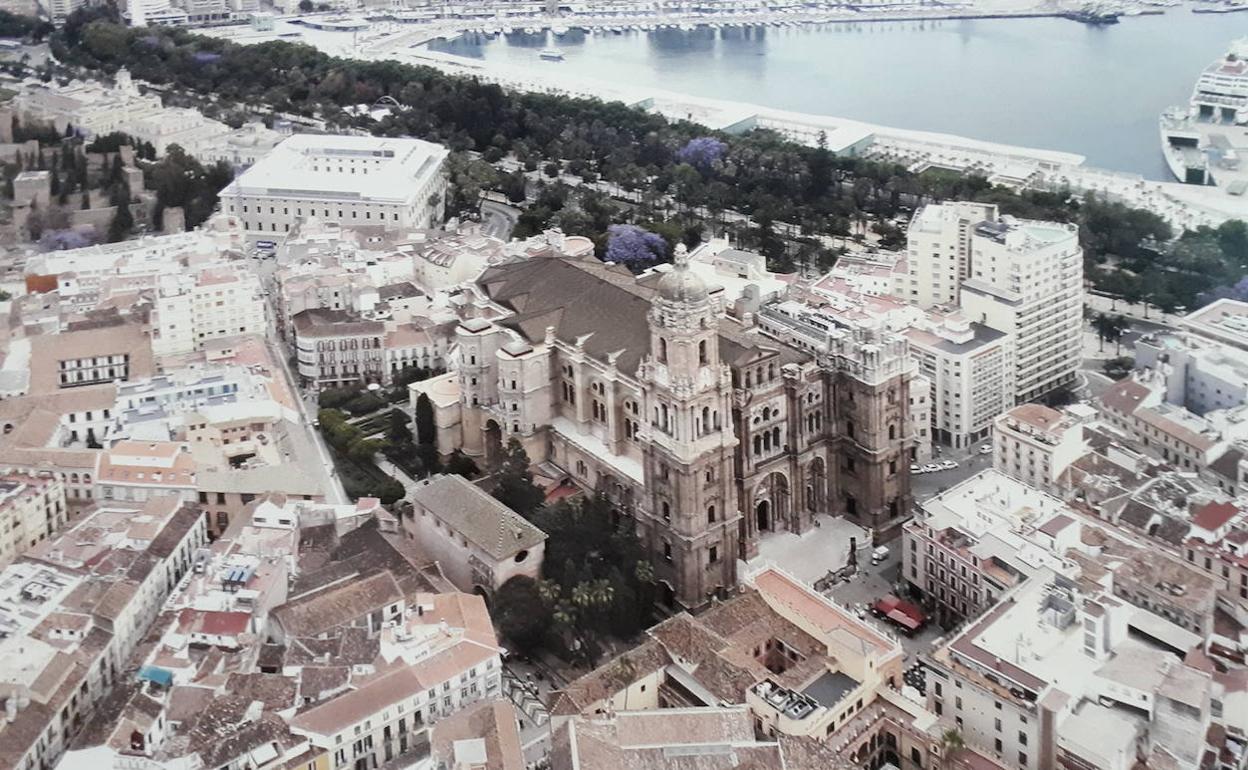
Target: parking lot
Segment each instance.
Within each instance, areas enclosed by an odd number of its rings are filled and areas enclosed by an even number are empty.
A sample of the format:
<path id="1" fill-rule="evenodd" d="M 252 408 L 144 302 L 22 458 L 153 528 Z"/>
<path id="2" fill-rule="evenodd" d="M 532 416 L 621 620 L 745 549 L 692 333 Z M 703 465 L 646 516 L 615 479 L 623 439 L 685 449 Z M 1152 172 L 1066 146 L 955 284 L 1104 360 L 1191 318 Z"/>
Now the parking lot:
<path id="1" fill-rule="evenodd" d="M 912 473 L 911 486 L 915 502 L 919 503 L 954 486 L 968 478 L 984 470 L 992 467 L 992 454 L 980 454 L 976 446 L 970 453 L 954 451 L 946 447 L 937 447 L 931 463 L 939 463 L 949 459 L 957 463 L 956 468 L 923 473 Z"/>

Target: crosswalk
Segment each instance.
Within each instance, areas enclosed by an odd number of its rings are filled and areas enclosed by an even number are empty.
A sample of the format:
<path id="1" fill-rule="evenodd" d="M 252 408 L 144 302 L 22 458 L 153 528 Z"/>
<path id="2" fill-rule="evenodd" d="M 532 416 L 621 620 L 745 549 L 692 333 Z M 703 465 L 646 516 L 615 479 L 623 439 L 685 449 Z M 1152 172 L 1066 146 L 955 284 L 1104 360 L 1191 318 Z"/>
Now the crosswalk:
<path id="1" fill-rule="evenodd" d="M 503 688 L 508 698 L 532 725 L 541 726 L 549 722 L 549 713 L 546 705 L 542 700 L 534 684 L 518 676 L 509 669 L 504 667 L 503 676 Z"/>

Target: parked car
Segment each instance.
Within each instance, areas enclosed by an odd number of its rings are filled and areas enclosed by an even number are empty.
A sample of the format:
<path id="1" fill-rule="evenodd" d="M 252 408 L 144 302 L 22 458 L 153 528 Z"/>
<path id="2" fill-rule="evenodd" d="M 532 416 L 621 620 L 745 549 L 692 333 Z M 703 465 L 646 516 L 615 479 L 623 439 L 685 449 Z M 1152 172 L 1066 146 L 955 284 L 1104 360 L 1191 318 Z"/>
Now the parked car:
<path id="1" fill-rule="evenodd" d="M 941 469 L 939 465 L 933 463 L 929 463 L 922 466 L 921 473 L 930 473 L 939 471 Z"/>
<path id="2" fill-rule="evenodd" d="M 911 464 L 910 469 L 911 473 L 920 474 L 924 472 L 921 466 L 917 464 Z"/>
<path id="3" fill-rule="evenodd" d="M 951 460 L 943 460 L 939 465 L 941 470 L 950 470 L 954 469 L 958 467 L 958 462 Z"/>
<path id="4" fill-rule="evenodd" d="M 978 449 L 979 454 L 984 455 L 992 453 L 993 449 L 992 444 L 982 444 Z"/>
<path id="5" fill-rule="evenodd" d="M 890 553 L 889 548 L 886 546 L 881 545 L 874 549 L 871 556 L 871 561 L 872 565 L 876 565 L 887 559 Z"/>

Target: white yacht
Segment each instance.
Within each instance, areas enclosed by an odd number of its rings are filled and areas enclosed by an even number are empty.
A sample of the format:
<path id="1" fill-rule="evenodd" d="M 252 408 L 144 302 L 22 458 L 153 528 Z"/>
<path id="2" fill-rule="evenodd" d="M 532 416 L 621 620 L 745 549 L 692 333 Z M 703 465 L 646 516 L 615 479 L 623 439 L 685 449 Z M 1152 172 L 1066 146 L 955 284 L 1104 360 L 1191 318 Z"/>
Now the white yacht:
<path id="1" fill-rule="evenodd" d="M 538 53 L 541 59 L 551 61 L 561 61 L 564 59 L 564 55 L 561 50 L 554 48 L 547 48 L 542 50 Z"/>
<path id="2" fill-rule="evenodd" d="M 1216 184 L 1226 187 L 1228 192 L 1238 195 L 1248 192 L 1248 169 L 1241 167 L 1241 158 L 1248 154 L 1248 37 L 1234 42 L 1224 56 L 1210 65 L 1200 74 L 1187 107 L 1170 107 L 1159 118 L 1163 153 L 1170 170 L 1179 181 L 1195 184 Z"/>

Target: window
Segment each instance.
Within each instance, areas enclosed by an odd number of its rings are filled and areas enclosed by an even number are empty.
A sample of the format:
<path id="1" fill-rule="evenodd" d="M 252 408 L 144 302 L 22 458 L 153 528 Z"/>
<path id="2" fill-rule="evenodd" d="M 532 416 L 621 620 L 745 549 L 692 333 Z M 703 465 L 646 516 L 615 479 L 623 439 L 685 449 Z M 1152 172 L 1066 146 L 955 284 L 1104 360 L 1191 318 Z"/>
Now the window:
<path id="1" fill-rule="evenodd" d="M 715 523 L 716 519 L 716 509 L 714 505 L 710 505 L 707 509 L 707 519 L 708 523 Z"/>
<path id="2" fill-rule="evenodd" d="M 708 559 L 709 563 L 714 564 L 718 562 L 718 546 L 710 546 L 708 553 Z"/>
<path id="3" fill-rule="evenodd" d="M 670 562 L 672 561 L 672 548 L 670 543 L 665 541 L 663 544 L 663 556 L 665 561 Z"/>

